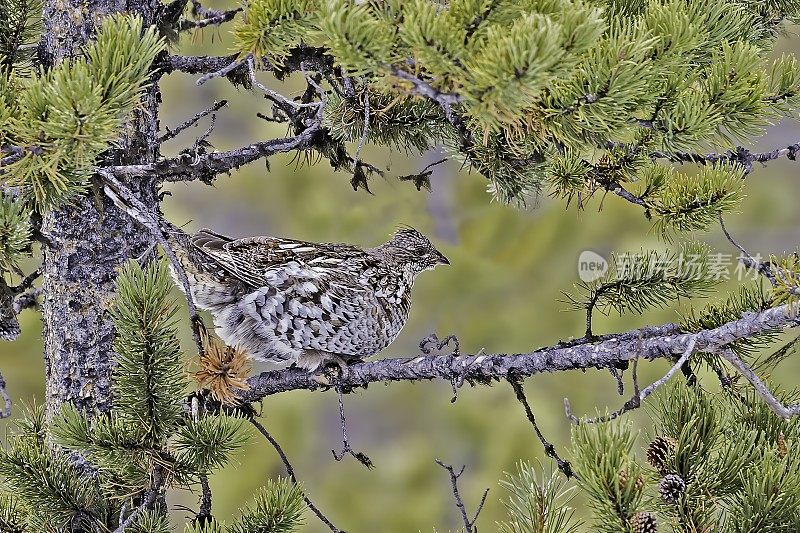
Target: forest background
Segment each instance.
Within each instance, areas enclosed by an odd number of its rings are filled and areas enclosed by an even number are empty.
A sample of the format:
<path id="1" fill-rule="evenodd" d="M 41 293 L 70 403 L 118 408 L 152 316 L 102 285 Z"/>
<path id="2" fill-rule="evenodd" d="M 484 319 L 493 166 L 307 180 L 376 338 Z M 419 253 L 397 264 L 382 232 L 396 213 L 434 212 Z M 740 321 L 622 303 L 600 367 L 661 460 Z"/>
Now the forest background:
<path id="1" fill-rule="evenodd" d="M 522 209 L 489 201 L 485 180 L 452 162 L 434 167 L 431 193 L 417 192 L 409 182 L 375 179 L 369 184 L 373 195 L 351 189 L 346 173 L 334 173 L 325 160 L 313 166 L 291 164 L 293 154 L 271 157 L 271 173 L 260 161 L 219 180 L 217 187 L 176 183 L 168 187 L 180 192 L 163 203 L 165 214 L 172 222 L 195 231 L 205 226 L 232 236 L 275 235 L 314 241 L 348 242 L 366 247 L 385 241 L 398 224 L 411 224 L 431 238 L 453 265 L 422 276 L 415 287 L 411 319 L 398 340 L 380 356 L 414 356 L 420 339 L 432 332 L 457 335 L 464 350 L 473 353 L 483 347 L 497 353 L 524 351 L 583 334 L 584 314 L 570 310 L 563 297 L 578 280 L 578 256 L 586 249 L 600 254 L 666 247 L 638 208 L 612 196 L 602 199 L 600 193 L 579 212 L 574 203 L 564 212 L 564 202 L 541 196 Z M 347 531 L 392 533 L 456 529 L 460 524 L 446 474 L 433 460 L 468 466 L 459 486 L 472 509 L 485 488 L 492 488 L 478 525 L 481 531 L 493 531 L 495 521 L 505 518 L 498 480 L 520 460 L 540 460 L 546 471 L 551 466 L 509 386 L 462 388 L 455 404 L 447 382 L 377 385 L 345 397 L 351 444 L 369 455 L 376 467 L 369 471 L 350 457 L 337 463 L 329 451 L 341 445 L 336 394 L 299 391 L 267 398 L 262 405 L 273 434 L 282 442 L 312 499 Z M 727 217 L 726 225 L 751 254 L 782 253 L 796 249 L 800 235 L 800 167 L 782 158 L 749 174 L 739 215 Z M 220 99 L 230 100 L 226 112 L 219 115 L 210 141 L 219 151 L 285 133 L 284 126 L 250 119 L 261 97 L 218 79 L 195 88 L 194 77 L 177 73 L 163 79 L 162 127 L 175 125 Z M 613 377 L 605 370 L 534 376 L 525 385 L 542 430 L 560 451 L 569 446 L 570 425 L 561 406 L 566 396 L 577 414 L 618 408 L 629 396 L 618 397 Z M 22 336 L 14 343 L 0 342 L 0 366 L 18 417 L 21 403 L 44 395 L 41 325 L 38 313 L 27 311 L 21 315 Z M 228 468 L 211 478 L 216 516 L 230 517 L 265 480 L 284 472 L 279 458 L 258 439 L 252 439 Z M 411 157 L 367 147 L 363 159 L 389 169 L 389 176 L 411 174 L 442 158 L 438 151 Z M 681 304 L 621 318 L 596 316 L 596 334 L 678 320 Z M 800 141 L 800 123 L 787 119 L 773 127 L 750 149 L 769 150 Z M 218 55 L 230 53 L 213 27 L 183 39 L 184 53 Z M 710 244 L 735 278 L 736 252 L 716 227 L 698 238 Z M 773 51 L 800 53 L 800 27 L 790 26 Z M 800 375 L 800 359 L 786 361 L 772 382 L 792 388 L 797 382 L 787 377 Z M 640 368 L 641 383 L 660 377 L 668 367 L 664 360 Z M 625 415 L 646 433 L 649 426 L 646 409 Z M 288 95 L 301 88 L 271 80 L 271 87 Z M 195 352 L 188 325 L 182 339 L 186 354 Z M 310 519 L 304 532 L 326 532 L 324 526 Z M 208 2 L 208 7 L 231 8 L 230 2 Z M 197 495 L 183 494 L 186 505 L 195 505 Z"/>

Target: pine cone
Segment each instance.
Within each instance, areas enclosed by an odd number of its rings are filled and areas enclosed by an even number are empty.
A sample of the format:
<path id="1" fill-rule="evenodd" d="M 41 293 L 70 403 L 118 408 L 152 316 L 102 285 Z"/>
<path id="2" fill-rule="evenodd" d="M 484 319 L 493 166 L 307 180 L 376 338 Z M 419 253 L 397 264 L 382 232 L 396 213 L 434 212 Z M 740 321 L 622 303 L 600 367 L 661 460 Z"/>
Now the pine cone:
<path id="1" fill-rule="evenodd" d="M 684 493 L 686 489 L 686 484 L 683 478 L 676 474 L 668 474 L 661 479 L 659 483 L 659 492 L 663 500 L 668 503 L 675 503 Z"/>
<path id="2" fill-rule="evenodd" d="M 674 457 L 676 444 L 675 440 L 668 437 L 657 436 L 649 445 L 646 452 L 646 458 L 648 463 L 662 474 L 666 473 L 667 464 L 668 460 Z"/>
<path id="3" fill-rule="evenodd" d="M 634 514 L 630 521 L 632 533 L 657 533 L 658 528 L 656 515 L 653 512 L 643 511 Z"/>
<path id="4" fill-rule="evenodd" d="M 623 491 L 626 489 L 630 474 L 627 470 L 621 470 L 618 475 L 619 482 L 619 486 Z M 645 483 L 644 476 L 640 473 L 636 478 L 635 483 L 635 487 L 636 491 L 641 491 L 643 488 Z"/>
<path id="5" fill-rule="evenodd" d="M 777 443 L 778 455 L 781 460 L 788 454 L 788 450 L 784 433 L 780 432 L 777 439 Z"/>

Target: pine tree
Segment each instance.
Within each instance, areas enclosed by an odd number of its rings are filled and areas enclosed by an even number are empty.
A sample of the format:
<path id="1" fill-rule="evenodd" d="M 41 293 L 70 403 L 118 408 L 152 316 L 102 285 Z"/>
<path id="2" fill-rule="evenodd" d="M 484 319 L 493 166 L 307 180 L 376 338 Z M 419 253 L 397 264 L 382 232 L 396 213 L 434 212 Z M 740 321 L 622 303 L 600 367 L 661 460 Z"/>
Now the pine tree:
<path id="1" fill-rule="evenodd" d="M 767 59 L 779 34 L 800 17 L 800 2 L 741 0 L 374 0 L 252 0 L 226 12 L 185 1 L 132 0 L 123 6 L 106 0 L 0 0 L 0 336 L 10 340 L 20 332 L 16 314 L 43 298 L 47 399 L 20 419 L 0 455 L 0 529 L 11 531 L 171 531 L 168 490 L 200 488 L 201 506 L 184 531 L 297 532 L 309 510 L 334 532 L 340 531 L 307 497 L 280 445 L 257 420 L 251 403 L 272 393 L 332 386 L 341 394 L 375 381 L 447 379 L 454 385 L 509 380 L 539 438 L 568 481 L 522 464 L 504 482 L 508 520 L 497 526 L 507 532 L 580 531 L 570 500 L 573 491 L 585 495 L 593 531 L 800 531 L 800 460 L 791 450 L 799 439 L 797 393 L 770 389 L 768 376 L 795 348 L 795 342 L 776 347 L 782 328 L 795 327 L 800 299 L 800 264 L 797 253 L 756 260 L 730 236 L 722 220 L 740 208 L 754 163 L 796 157 L 800 144 L 760 154 L 739 147 L 779 118 L 796 116 L 800 102 L 800 64 L 790 55 Z M 460 362 L 433 354 L 336 377 L 276 371 L 246 382 L 247 364 L 239 348 L 222 346 L 204 328 L 190 297 L 187 302 L 201 360 L 197 391 L 191 391 L 177 334 L 184 321 L 170 295 L 168 264 L 182 277 L 159 221 L 160 186 L 168 181 L 213 183 L 217 176 L 281 152 L 294 152 L 304 164 L 329 163 L 358 192 L 389 170 L 361 158 L 364 144 L 417 154 L 437 145 L 485 180 L 489 198 L 523 207 L 544 193 L 581 209 L 609 193 L 643 211 L 664 247 L 617 253 L 611 269 L 565 296 L 570 306 L 587 314 L 583 337 L 516 357 L 477 353 Z M 160 78 L 176 71 L 217 78 L 265 95 L 272 107 L 261 118 L 288 124 L 288 135 L 226 151 L 217 150 L 203 137 L 173 158 L 160 155 L 160 144 L 223 107 L 223 102 L 159 137 Z M 540 433 L 520 380 L 538 372 L 607 367 L 617 376 L 645 359 L 666 358 L 674 365 L 662 380 L 640 390 L 618 411 L 592 420 L 574 417 L 570 463 Z M 286 464 L 288 478 L 271 479 L 228 525 L 212 515 L 208 474 L 223 468 L 244 440 L 246 423 L 264 435 Z M 713 251 L 692 238 L 718 225 L 761 280 L 725 294 L 711 273 Z M 682 323 L 606 336 L 593 331 L 593 311 L 634 314 L 688 300 Z M 224 26 L 233 54 L 227 57 L 177 56 L 169 46 L 184 35 L 209 25 Z M 643 440 L 620 415 L 650 401 L 653 433 Z M 278 79 L 293 76 L 306 86 L 300 97 L 289 99 L 258 80 L 266 70 Z M 455 483 L 460 475 L 447 466 L 466 531 L 475 530 Z M 430 165 L 417 174 L 395 177 L 430 190 Z M 711 393 L 702 386 L 706 367 L 720 379 L 721 393 Z M 343 449 L 366 464 L 370 461 L 347 443 L 342 406 Z M 26 273 L 21 265 L 41 259 L 41 269 Z M 696 298 L 719 296 L 703 307 Z M 666 383 L 679 370 L 684 381 Z M 693 173 L 677 163 L 700 166 Z"/>

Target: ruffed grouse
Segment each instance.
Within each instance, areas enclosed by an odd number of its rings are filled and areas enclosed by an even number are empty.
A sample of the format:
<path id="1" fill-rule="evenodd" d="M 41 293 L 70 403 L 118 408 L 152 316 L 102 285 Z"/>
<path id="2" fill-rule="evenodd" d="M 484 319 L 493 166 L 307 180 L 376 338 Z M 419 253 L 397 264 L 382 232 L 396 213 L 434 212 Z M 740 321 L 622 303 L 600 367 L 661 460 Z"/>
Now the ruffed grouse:
<path id="1" fill-rule="evenodd" d="M 374 355 L 394 341 L 408 318 L 411 302 L 411 289 L 417 274 L 449 262 L 420 232 L 408 227 L 400 228 L 386 244 L 365 250 L 346 244 L 314 243 L 266 236 L 234 239 L 204 229 L 191 237 L 172 226 L 166 235 L 186 271 L 195 305 L 212 313 L 217 333 L 226 344 L 239 347 L 255 359 L 279 363 L 291 363 L 312 370 L 329 361 L 340 364 Z"/>

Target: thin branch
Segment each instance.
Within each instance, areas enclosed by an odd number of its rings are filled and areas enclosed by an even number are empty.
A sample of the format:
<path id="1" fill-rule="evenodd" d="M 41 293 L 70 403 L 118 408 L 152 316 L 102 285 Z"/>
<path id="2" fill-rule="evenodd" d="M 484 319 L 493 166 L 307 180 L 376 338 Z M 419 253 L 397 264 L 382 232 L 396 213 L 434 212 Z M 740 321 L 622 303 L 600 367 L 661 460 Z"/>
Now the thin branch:
<path id="1" fill-rule="evenodd" d="M 306 108 L 315 108 L 324 104 L 320 101 L 304 103 L 291 100 L 279 93 L 270 89 L 257 80 L 254 62 L 252 55 L 249 55 L 246 59 L 251 83 L 263 92 L 268 98 L 277 103 L 289 106 L 295 109 Z"/>
<path id="2" fill-rule="evenodd" d="M 356 162 L 357 166 L 360 162 L 360 155 L 367 138 L 369 132 L 370 118 L 370 107 L 369 90 L 365 88 L 364 93 L 364 100 L 363 104 L 364 110 L 364 118 L 363 131 L 358 144 L 353 158 Z"/>
<path id="3" fill-rule="evenodd" d="M 792 161 L 796 160 L 797 155 L 800 150 L 800 143 L 795 143 L 782 148 L 766 152 L 752 152 L 742 146 L 724 153 L 713 153 L 703 154 L 684 152 L 654 152 L 650 154 L 652 159 L 665 159 L 677 163 L 695 163 L 703 165 L 712 164 L 717 162 L 737 164 L 744 168 L 745 174 L 751 173 L 754 162 L 764 163 L 786 157 Z"/>
<path id="4" fill-rule="evenodd" d="M 462 102 L 463 98 L 459 94 L 441 92 L 434 88 L 429 84 L 416 77 L 411 74 L 399 69 L 394 69 L 392 73 L 395 77 L 411 82 L 414 86 L 413 93 L 423 96 L 436 101 L 441 105 L 451 106 Z"/>
<path id="5" fill-rule="evenodd" d="M 266 429 L 263 425 L 253 418 L 248 419 L 254 426 L 270 443 L 279 455 L 285 467 L 287 474 L 295 485 L 299 485 L 295 472 L 284 451 L 277 441 Z M 305 503 L 320 520 L 334 533 L 345 533 L 336 527 L 319 509 L 308 497 L 305 492 L 301 490 Z"/>
<path id="6" fill-rule="evenodd" d="M 165 134 L 160 137 L 157 142 L 160 144 L 175 137 L 186 129 L 196 124 L 199 120 L 208 115 L 217 112 L 223 107 L 227 105 L 228 101 L 226 100 L 222 100 L 215 103 L 207 109 L 197 114 L 193 117 L 175 127 L 175 129 L 166 128 Z"/>
<path id="7" fill-rule="evenodd" d="M 208 476 L 202 473 L 199 477 L 201 486 L 201 493 L 199 510 L 194 520 L 200 525 L 204 525 L 209 523 L 213 520 L 212 509 L 212 492 L 209 483 Z"/>
<path id="8" fill-rule="evenodd" d="M 542 444 L 546 455 L 555 460 L 560 471 L 568 478 L 577 477 L 569 462 L 561 458 L 557 453 L 553 444 L 548 441 L 541 432 L 535 419 L 535 416 L 525 395 L 521 381 L 517 379 L 509 378 L 508 381 L 515 393 L 517 399 L 523 406 L 528 420 L 533 427 L 538 438 Z"/>
<path id="9" fill-rule="evenodd" d="M 430 192 L 432 188 L 431 185 L 430 178 L 433 172 L 433 167 L 441 164 L 447 161 L 447 158 L 443 158 L 426 166 L 419 172 L 415 174 L 397 176 L 400 181 L 412 181 L 417 190 L 420 191 L 423 187 Z"/>
<path id="10" fill-rule="evenodd" d="M 311 70 L 328 74 L 334 72 L 334 63 L 326 48 L 301 45 L 291 50 L 279 68 L 262 57 L 259 67 L 280 74 L 302 70 L 300 65 L 304 62 L 306 70 Z M 178 71 L 190 74 L 206 74 L 215 73 L 235 63 L 239 56 L 235 54 L 224 56 L 194 56 L 166 55 L 156 66 L 163 72 L 167 74 Z M 238 79 L 247 74 L 247 68 L 245 63 L 241 61 L 224 75 Z"/>
<path id="11" fill-rule="evenodd" d="M 331 451 L 336 461 L 340 461 L 348 454 L 355 458 L 360 463 L 369 469 L 373 468 L 373 464 L 370 458 L 364 453 L 353 450 L 348 441 L 346 421 L 343 398 L 341 387 L 336 386 L 336 389 L 338 400 L 342 438 L 342 448 L 338 453 L 334 450 Z"/>
<path id="12" fill-rule="evenodd" d="M 638 379 L 634 366 L 634 395 L 619 409 L 607 415 L 591 418 L 578 418 L 572 412 L 568 398 L 564 398 L 564 405 L 567 418 L 576 424 L 581 424 L 604 423 L 615 419 L 629 411 L 639 408 L 644 400 L 658 388 L 668 382 L 672 377 L 688 360 L 694 352 L 696 340 L 692 338 L 684 353 L 665 375 L 642 390 L 639 390 Z M 634 360 L 635 366 L 638 360 Z"/>
<path id="13" fill-rule="evenodd" d="M 190 321 L 194 340 L 200 354 L 205 353 L 200 333 L 200 329 L 203 325 L 192 296 L 191 289 L 186 273 L 163 233 L 156 219 L 133 193 L 105 169 L 96 170 L 105 179 L 104 191 L 121 210 L 125 212 L 149 231 L 161 246 L 165 254 L 168 258 L 185 292 Z"/>
<path id="14" fill-rule="evenodd" d="M 762 333 L 800 325 L 800 304 L 779 306 L 758 312 L 746 312 L 742 317 L 712 329 L 706 329 L 691 333 L 680 333 L 676 324 L 669 324 L 600 337 L 591 342 L 583 339 L 558 344 L 527 353 L 511 354 L 437 355 L 377 360 L 352 365 L 339 382 L 345 391 L 379 382 L 463 379 L 472 382 L 486 384 L 510 377 L 518 379 L 542 373 L 592 368 L 605 369 L 611 365 L 639 358 L 649 360 L 664 358 L 672 360 L 685 352 L 690 343 L 694 342 L 694 352 L 709 351 L 729 345 L 735 341 Z M 269 395 L 294 390 L 318 390 L 330 387 L 318 374 L 295 368 L 264 372 L 247 380 L 251 388 L 241 393 L 240 399 L 245 402 L 257 401 Z"/>
<path id="15" fill-rule="evenodd" d="M 119 524 L 118 528 L 114 530 L 114 533 L 124 533 L 127 528 L 131 526 L 141 512 L 152 507 L 157 499 L 162 484 L 164 480 L 162 465 L 155 465 L 152 474 L 151 488 L 145 494 L 144 501 L 123 521 Z"/>
<path id="16" fill-rule="evenodd" d="M 196 81 L 196 85 L 200 86 L 214 78 L 228 75 L 236 69 L 244 65 L 252 55 L 247 55 L 245 58 L 237 59 L 215 71 L 209 72 Z"/>
<path id="17" fill-rule="evenodd" d="M 776 398 L 756 374 L 753 370 L 749 367 L 730 349 L 721 349 L 718 353 L 743 375 L 752 385 L 757 393 L 767 404 L 771 410 L 784 419 L 788 420 L 794 416 L 800 415 L 800 404 L 785 405 Z"/>
<path id="18" fill-rule="evenodd" d="M 27 146 L 3 145 L 0 149 L 0 153 L 8 153 L 9 155 L 0 158 L 0 170 L 3 167 L 11 164 L 22 159 L 28 153 L 35 155 L 40 155 L 44 153 L 44 148 L 35 145 Z"/>
<path id="19" fill-rule="evenodd" d="M 719 219 L 720 226 L 725 236 L 730 243 L 742 253 L 739 259 L 745 266 L 754 270 L 766 277 L 773 286 L 777 285 L 777 281 L 769 263 L 759 261 L 749 254 L 746 249 L 733 238 L 725 226 L 722 214 L 720 212 Z"/>
<path id="20" fill-rule="evenodd" d="M 181 32 L 187 30 L 201 28 L 212 25 L 219 25 L 231 21 L 238 13 L 243 11 L 242 7 L 232 9 L 223 11 L 213 10 L 205 10 L 207 14 L 206 18 L 195 20 L 191 20 L 185 19 L 181 20 L 177 26 L 177 31 Z"/>
<path id="21" fill-rule="evenodd" d="M 478 533 L 475 524 L 485 503 L 490 488 L 487 488 L 484 492 L 473 518 L 470 520 L 469 516 L 459 490 L 458 481 L 465 469 L 465 464 L 457 474 L 452 466 L 444 463 L 440 460 L 436 458 L 435 462 L 447 471 L 449 475 L 453 494 L 455 499 L 456 505 L 459 510 L 467 533 Z"/>
<path id="22" fill-rule="evenodd" d="M 296 136 L 258 142 L 232 150 L 220 152 L 212 152 L 199 156 L 192 154 L 182 154 L 173 158 L 169 158 L 150 164 L 112 166 L 102 168 L 106 173 L 121 178 L 131 178 L 156 175 L 164 181 L 173 182 L 198 180 L 210 183 L 216 175 L 223 174 L 259 159 L 282 153 L 310 148 L 322 124 L 316 119 Z"/>
<path id="23" fill-rule="evenodd" d="M 13 304 L 13 308 L 15 315 L 18 315 L 23 309 L 34 308 L 39 304 L 38 299 L 43 292 L 40 287 L 31 290 L 16 297 Z"/>
<path id="24" fill-rule="evenodd" d="M 40 277 L 42 272 L 42 268 L 38 268 L 23 278 L 20 283 L 11 289 L 15 294 L 20 294 L 27 290 L 31 288 L 36 279 Z"/>

